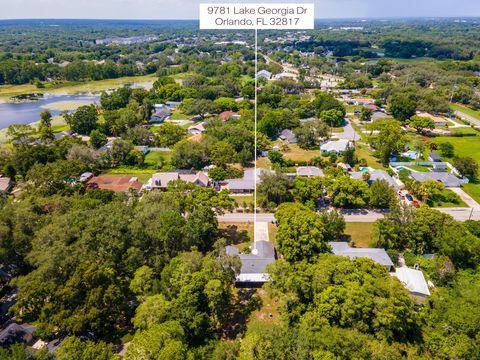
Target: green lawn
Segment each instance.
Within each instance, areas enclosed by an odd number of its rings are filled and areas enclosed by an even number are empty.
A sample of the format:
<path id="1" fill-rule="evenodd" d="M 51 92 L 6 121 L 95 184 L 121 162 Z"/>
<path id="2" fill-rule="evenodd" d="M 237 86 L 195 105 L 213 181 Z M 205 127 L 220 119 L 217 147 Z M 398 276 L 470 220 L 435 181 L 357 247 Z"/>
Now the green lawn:
<path id="1" fill-rule="evenodd" d="M 171 120 L 187 120 L 191 117 L 184 114 L 184 113 L 178 110 L 175 110 L 169 118 Z"/>
<path id="2" fill-rule="evenodd" d="M 480 203 L 480 183 L 470 183 L 462 185 L 462 189 L 476 201 L 479 203 Z"/>
<path id="3" fill-rule="evenodd" d="M 151 151 L 149 152 L 148 152 L 145 158 L 145 163 L 148 167 L 153 168 L 157 168 L 158 164 L 163 162 L 165 164 L 169 163 L 171 158 L 171 152 Z"/>
<path id="4" fill-rule="evenodd" d="M 237 203 L 238 205 L 242 206 L 244 202 L 248 205 L 253 204 L 254 197 L 253 196 L 253 195 L 240 195 L 238 196 L 231 196 Z"/>
<path id="5" fill-rule="evenodd" d="M 444 189 L 441 194 L 433 199 L 433 201 L 430 201 L 428 205 L 431 207 L 436 208 L 442 208 L 463 207 L 468 207 L 468 205 L 462 200 L 457 196 L 458 201 L 456 202 L 450 202 L 442 200 L 445 199 L 457 194 L 453 193 L 450 189 Z"/>
<path id="6" fill-rule="evenodd" d="M 461 127 L 459 128 L 453 128 L 447 129 L 450 131 L 454 133 L 455 134 L 470 135 L 479 135 L 479 132 L 475 129 L 471 127 Z"/>
<path id="7" fill-rule="evenodd" d="M 289 151 L 285 152 L 282 152 L 282 153 L 286 159 L 299 162 L 308 161 L 316 157 L 320 156 L 320 151 L 319 149 L 311 150 L 306 150 L 302 149 L 297 145 L 293 144 L 289 144 Z"/>
<path id="8" fill-rule="evenodd" d="M 336 128 L 332 128 L 332 132 L 335 133 L 342 133 L 344 132 L 344 128 L 342 127 L 338 127 Z"/>
<path id="9" fill-rule="evenodd" d="M 358 222 L 347 222 L 346 225 L 345 233 L 350 239 L 350 240 L 354 242 L 356 247 L 363 248 L 367 248 L 374 244 L 373 243 L 371 237 L 372 231 L 373 233 L 374 223 Z"/>
<path id="10" fill-rule="evenodd" d="M 460 111 L 468 115 L 480 120 L 480 112 L 478 111 L 476 111 L 468 107 L 458 104 L 451 104 L 450 106 L 453 110 Z"/>
<path id="11" fill-rule="evenodd" d="M 454 146 L 455 154 L 459 156 L 466 157 L 471 157 L 475 159 L 480 163 L 480 137 L 474 136 L 468 136 L 466 137 L 436 137 L 433 141 L 438 144 L 442 143 L 449 142 Z M 444 159 L 447 160 L 452 160 L 450 159 Z"/>
<path id="12" fill-rule="evenodd" d="M 153 173 L 157 172 L 157 170 L 153 169 L 130 167 L 131 166 L 121 166 L 110 170 L 106 172 L 106 174 L 128 176 L 137 177 L 139 181 L 144 182 L 144 183 L 150 179 Z"/>
<path id="13" fill-rule="evenodd" d="M 371 167 L 375 169 L 385 169 L 385 168 L 373 155 L 371 151 L 368 147 L 367 145 L 357 142 L 355 148 L 356 154 L 359 160 L 361 159 L 365 159 L 367 163 L 368 166 Z"/>

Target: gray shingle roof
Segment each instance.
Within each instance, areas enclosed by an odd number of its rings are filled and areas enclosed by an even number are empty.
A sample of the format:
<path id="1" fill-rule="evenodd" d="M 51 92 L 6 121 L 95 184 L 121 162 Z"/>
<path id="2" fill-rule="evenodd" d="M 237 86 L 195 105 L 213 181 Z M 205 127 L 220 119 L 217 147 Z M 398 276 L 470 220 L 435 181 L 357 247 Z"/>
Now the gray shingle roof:
<path id="1" fill-rule="evenodd" d="M 447 172 L 411 172 L 411 177 L 420 182 L 424 182 L 427 180 L 435 180 L 443 183 L 444 187 L 461 187 L 462 181 L 452 174 Z"/>

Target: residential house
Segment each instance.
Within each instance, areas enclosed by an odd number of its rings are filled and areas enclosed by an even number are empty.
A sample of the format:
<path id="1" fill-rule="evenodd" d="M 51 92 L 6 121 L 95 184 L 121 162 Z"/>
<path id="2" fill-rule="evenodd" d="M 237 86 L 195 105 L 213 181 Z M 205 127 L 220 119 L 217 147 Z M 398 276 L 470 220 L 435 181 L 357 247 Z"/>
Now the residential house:
<path id="1" fill-rule="evenodd" d="M 464 183 L 469 181 L 467 180 L 459 179 L 454 175 L 450 173 L 446 172 L 437 172 L 411 172 L 411 177 L 417 181 L 422 182 L 422 183 L 428 180 L 435 180 L 441 182 L 446 187 L 460 187 Z"/>
<path id="2" fill-rule="evenodd" d="M 297 141 L 297 136 L 289 129 L 283 129 L 279 134 L 279 138 L 282 140 L 286 141 L 290 144 L 296 144 L 298 140 Z"/>
<path id="3" fill-rule="evenodd" d="M 182 180 L 202 187 L 207 187 L 210 185 L 210 181 L 207 175 L 203 172 L 199 171 L 200 172 L 194 173 L 168 172 L 156 173 L 151 176 L 153 177 L 149 179 L 145 185 L 146 190 L 153 190 L 157 189 L 162 190 L 166 190 L 170 181 L 178 180 Z"/>
<path id="4" fill-rule="evenodd" d="M 393 189 L 397 191 L 401 189 L 399 185 L 386 171 L 382 170 L 372 170 L 367 172 L 361 171 L 355 172 L 351 172 L 350 175 L 353 179 L 363 180 L 366 173 L 370 174 L 369 175 L 369 179 L 366 181 L 370 184 L 371 184 L 375 181 L 383 180 L 387 182 Z"/>
<path id="5" fill-rule="evenodd" d="M 7 193 L 10 189 L 12 185 L 12 182 L 10 178 L 9 177 L 5 177 L 0 175 L 0 193 Z"/>
<path id="6" fill-rule="evenodd" d="M 260 79 L 270 80 L 272 76 L 272 73 L 266 70 L 259 70 L 261 71 L 257 72 L 257 78 Z"/>
<path id="7" fill-rule="evenodd" d="M 35 330 L 35 327 L 27 324 L 20 324 L 16 322 L 12 322 L 3 329 L 0 333 L 0 347 L 4 348 L 17 343 L 22 343 L 26 345 L 33 345 L 35 338 L 34 334 Z"/>
<path id="8" fill-rule="evenodd" d="M 345 151 L 350 147 L 351 147 L 351 142 L 348 140 L 344 139 L 340 139 L 338 140 L 329 140 L 322 143 L 320 147 L 320 150 L 322 154 L 326 154 L 333 153 L 340 154 Z"/>
<path id="9" fill-rule="evenodd" d="M 79 178 L 79 182 L 83 183 L 87 181 L 93 177 L 94 175 L 93 173 L 89 172 L 85 172 L 81 174 Z"/>
<path id="10" fill-rule="evenodd" d="M 171 114 L 172 113 L 169 107 L 168 106 L 164 106 L 160 108 L 152 115 L 151 120 L 151 122 L 164 122 Z"/>
<path id="11" fill-rule="evenodd" d="M 225 122 L 231 119 L 234 120 L 240 119 L 242 117 L 238 113 L 230 111 L 224 111 L 218 115 L 219 119 L 223 122 Z"/>
<path id="12" fill-rule="evenodd" d="M 166 105 L 172 109 L 177 108 L 181 103 L 182 102 L 172 101 L 168 101 L 164 104 Z"/>
<path id="13" fill-rule="evenodd" d="M 431 295 L 429 289 L 429 288 L 422 271 L 405 267 L 400 267 L 396 269 L 395 275 L 402 283 L 409 292 L 413 296 L 418 299 L 421 300 Z"/>
<path id="14" fill-rule="evenodd" d="M 201 134 L 206 131 L 205 127 L 206 123 L 204 122 L 203 122 L 190 126 L 187 130 L 189 134 L 196 135 Z"/>
<path id="15" fill-rule="evenodd" d="M 431 152 L 428 157 L 430 161 L 435 162 L 441 162 L 442 160 L 439 154 L 435 152 Z"/>
<path id="16" fill-rule="evenodd" d="M 431 118 L 434 122 L 436 127 L 437 126 L 446 126 L 448 123 L 447 119 L 444 118 L 439 116 L 436 116 L 426 112 L 417 112 L 417 115 L 421 117 L 426 117 Z"/>
<path id="17" fill-rule="evenodd" d="M 255 225 L 255 238 L 251 248 L 251 254 L 240 254 L 239 249 L 233 246 L 227 246 L 226 251 L 227 255 L 234 256 L 239 256 L 242 265 L 241 266 L 240 274 L 236 278 L 236 286 L 241 287 L 248 288 L 261 286 L 270 279 L 267 270 L 267 266 L 276 260 L 276 252 L 273 244 L 269 241 L 268 228 L 268 223 L 264 222 L 257 222 Z"/>
<path id="18" fill-rule="evenodd" d="M 324 175 L 323 171 L 319 167 L 311 166 L 301 166 L 296 168 L 296 176 L 299 177 L 310 177 L 319 176 L 323 177 Z"/>
<path id="19" fill-rule="evenodd" d="M 329 242 L 330 248 L 331 246 L 331 251 L 334 255 L 347 257 L 351 259 L 362 258 L 367 258 L 371 259 L 376 263 L 385 266 L 390 271 L 392 271 L 394 264 L 385 250 L 381 248 L 353 248 L 349 246 L 347 242 Z"/>
<path id="20" fill-rule="evenodd" d="M 260 168 L 252 169 L 245 170 L 243 178 L 235 179 L 228 179 L 223 182 L 226 184 L 224 188 L 229 189 L 231 193 L 238 194 L 246 194 L 253 193 L 255 189 L 255 182 L 258 183 L 260 182 L 260 174 L 275 173 L 271 170 L 268 170 Z"/>
<path id="21" fill-rule="evenodd" d="M 99 176 L 90 178 L 86 183 L 86 187 L 91 189 L 95 189 L 110 190 L 116 192 L 123 192 L 128 193 L 133 189 L 138 194 L 142 192 L 143 183 L 138 181 L 136 177 L 123 176 L 105 175 L 101 175 Z"/>

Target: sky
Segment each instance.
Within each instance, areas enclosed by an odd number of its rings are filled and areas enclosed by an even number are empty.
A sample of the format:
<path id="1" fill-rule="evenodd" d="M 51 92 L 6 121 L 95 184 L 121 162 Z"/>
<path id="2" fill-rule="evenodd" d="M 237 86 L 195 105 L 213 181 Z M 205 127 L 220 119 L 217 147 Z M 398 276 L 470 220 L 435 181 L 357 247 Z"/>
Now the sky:
<path id="1" fill-rule="evenodd" d="M 229 2 L 228 1 L 202 0 L 0 0 L 0 19 L 63 18 L 96 19 L 197 19 L 199 3 Z M 276 3 L 315 2 L 316 18 L 381 18 L 404 17 L 451 17 L 480 16 L 480 7 L 479 0 L 296 0 L 289 0 L 285 1 L 277 0 Z M 237 0 L 232 2 L 239 3 L 249 2 Z M 273 2 L 257 0 L 252 2 Z"/>

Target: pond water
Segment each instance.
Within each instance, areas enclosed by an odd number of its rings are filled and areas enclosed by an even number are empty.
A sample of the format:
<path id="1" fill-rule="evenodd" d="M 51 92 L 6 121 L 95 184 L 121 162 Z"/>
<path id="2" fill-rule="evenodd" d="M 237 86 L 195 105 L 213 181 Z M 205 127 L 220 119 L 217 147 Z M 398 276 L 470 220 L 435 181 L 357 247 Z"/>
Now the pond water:
<path id="1" fill-rule="evenodd" d="M 32 102 L 10 103 L 0 103 L 0 130 L 14 124 L 28 124 L 39 120 L 41 112 L 46 109 L 50 110 L 53 116 L 59 115 L 66 107 L 68 110 L 73 110 L 78 106 L 91 104 L 99 101 L 99 95 L 84 94 L 68 95 L 53 95 L 45 94 L 44 97 L 37 101 Z M 57 103 L 62 106 L 62 111 L 54 105 Z M 67 108 L 72 107 L 71 109 Z"/>

